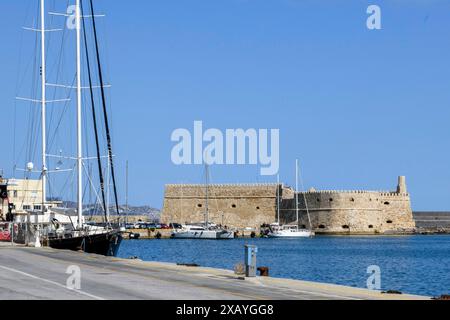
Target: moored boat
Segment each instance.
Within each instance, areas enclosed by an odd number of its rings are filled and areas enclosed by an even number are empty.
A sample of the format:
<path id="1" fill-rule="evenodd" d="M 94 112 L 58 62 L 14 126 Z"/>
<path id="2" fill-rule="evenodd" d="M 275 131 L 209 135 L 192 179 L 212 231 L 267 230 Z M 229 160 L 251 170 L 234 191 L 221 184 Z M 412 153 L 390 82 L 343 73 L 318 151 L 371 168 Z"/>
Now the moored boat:
<path id="1" fill-rule="evenodd" d="M 198 225 L 184 225 L 181 229 L 177 229 L 172 231 L 171 238 L 176 239 L 200 239 L 219 240 L 234 239 L 234 232 L 220 228 L 212 226 Z"/>
<path id="2" fill-rule="evenodd" d="M 312 231 L 307 229 L 302 229 L 297 227 L 299 226 L 295 225 L 284 225 L 277 228 L 276 229 L 274 225 L 271 225 L 271 230 L 272 230 L 268 235 L 269 238 L 300 238 L 304 237 L 306 238 L 314 236 L 316 234 Z"/>
<path id="3" fill-rule="evenodd" d="M 77 251 L 108 256 L 116 256 L 122 240 L 123 238 L 121 232 L 114 230 L 103 230 L 95 232 L 89 231 L 81 232 L 78 234 L 73 232 L 61 236 L 49 237 L 47 238 L 48 246 L 55 249 L 61 249 Z"/>
<path id="4" fill-rule="evenodd" d="M 105 88 L 110 87 L 104 83 L 96 24 L 96 16 L 93 1 L 89 1 L 88 13 L 83 8 L 83 0 L 76 0 L 74 17 L 53 12 L 49 14 L 74 19 L 74 26 L 66 21 L 60 22 L 70 31 L 74 31 L 76 51 L 74 85 L 51 83 L 47 77 L 47 64 L 46 33 L 52 31 L 61 31 L 65 29 L 49 29 L 45 22 L 45 0 L 40 0 L 38 17 L 39 25 L 24 29 L 39 33 L 40 43 L 40 52 L 36 54 L 40 61 L 39 72 L 41 93 L 38 97 L 25 98 L 17 97 L 20 101 L 40 104 L 41 108 L 38 119 L 34 119 L 29 123 L 40 122 L 41 134 L 41 158 L 42 164 L 39 170 L 35 171 L 33 162 L 28 162 L 24 171 L 27 179 L 31 174 L 39 174 L 42 185 L 42 193 L 39 206 L 34 206 L 35 212 L 27 209 L 25 213 L 14 217 L 15 222 L 31 225 L 37 244 L 41 241 L 50 247 L 57 249 L 82 250 L 86 252 L 110 256 L 116 255 L 122 239 L 122 229 L 111 225 L 109 221 L 110 196 L 109 192 L 112 188 L 116 213 L 120 215 L 112 148 L 111 132 L 108 117 Z M 47 192 L 50 184 L 49 175 L 75 171 L 71 178 L 59 186 L 53 181 L 52 189 L 63 189 L 70 184 L 73 188 L 73 194 L 76 198 L 76 210 L 53 208 L 48 205 Z M 104 214 L 105 227 L 92 226 L 85 223 L 83 212 L 83 198 L 88 187 L 90 192 L 95 189 L 96 200 L 95 207 Z M 63 110 L 57 123 L 52 123 L 53 117 L 48 117 L 46 112 L 48 103 L 69 103 L 74 90 L 76 98 L 74 113 L 67 113 L 67 121 L 76 123 L 76 135 L 68 134 L 72 126 L 61 120 L 66 114 Z M 64 138 L 76 137 L 76 155 L 63 155 L 63 150 L 54 150 L 51 154 L 52 140 L 57 134 Z M 65 89 L 62 99 L 48 100 L 47 87 L 53 87 L 55 91 Z M 89 164 L 92 160 L 97 162 L 98 172 L 96 177 L 91 173 Z M 87 141 L 94 136 L 95 156 L 91 156 Z M 63 160 L 73 162 L 68 169 L 62 169 Z M 75 152 L 66 141 L 59 142 L 69 149 L 69 153 Z M 53 163 L 49 158 L 58 160 L 53 169 L 47 167 Z M 89 111 L 92 117 L 92 124 L 87 123 Z M 102 92 L 98 97 L 94 95 L 94 89 Z M 54 72 L 57 80 L 62 69 Z M 33 155 L 26 154 L 27 161 L 32 160 Z M 65 70 L 73 70 L 70 66 L 63 64 Z M 65 44 L 64 36 L 62 37 L 61 51 Z M 83 79 L 89 80 L 86 85 L 81 84 Z M 93 83 L 93 79 L 98 79 L 99 85 Z M 52 138 L 48 139 L 48 132 L 52 132 Z M 101 155 L 101 150 L 107 151 L 106 155 Z M 88 30 L 92 32 L 92 36 L 87 36 Z M 99 186 L 93 185 L 97 178 Z M 103 116 L 97 120 L 97 113 Z M 106 141 L 101 141 L 100 137 L 104 137 Z M 83 175 L 87 175 L 86 184 Z M 28 230 L 25 239 L 29 237 Z M 83 91 L 88 93 L 83 95 Z"/>
<path id="5" fill-rule="evenodd" d="M 199 223 L 195 223 L 183 225 L 181 229 L 173 229 L 171 236 L 172 239 L 202 239 L 217 240 L 234 239 L 234 232 L 223 227 L 212 224 L 209 220 L 209 170 L 208 172 L 209 166 L 205 164 L 205 202 L 204 221 Z"/>
<path id="6" fill-rule="evenodd" d="M 305 199 L 306 213 L 307 213 L 310 229 L 299 228 L 299 219 L 298 196 L 298 183 L 299 173 L 298 164 L 298 160 L 296 160 L 296 185 L 295 196 L 296 224 L 286 225 L 280 225 L 280 211 L 279 190 L 279 186 L 277 192 L 277 222 L 270 225 L 270 231 L 267 235 L 267 237 L 272 238 L 304 238 L 313 237 L 315 234 L 311 227 L 311 221 L 309 213 L 308 206 Z M 279 176 L 277 179 L 279 184 Z"/>

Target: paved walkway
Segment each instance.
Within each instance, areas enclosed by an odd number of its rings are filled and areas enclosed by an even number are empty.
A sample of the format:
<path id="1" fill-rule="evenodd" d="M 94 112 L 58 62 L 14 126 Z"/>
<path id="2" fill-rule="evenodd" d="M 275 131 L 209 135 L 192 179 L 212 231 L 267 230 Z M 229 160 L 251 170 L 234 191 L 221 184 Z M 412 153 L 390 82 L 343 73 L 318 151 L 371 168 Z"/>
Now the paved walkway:
<path id="1" fill-rule="evenodd" d="M 170 264 L 121 259 L 46 248 L 38 248 L 12 247 L 8 244 L 0 244 L 0 300 L 19 299 L 61 299 L 65 300 L 80 299 L 172 299 L 216 300 L 239 299 L 389 299 L 428 299 L 424 297 L 408 295 L 391 295 L 363 289 L 293 280 L 262 277 L 242 280 L 236 277 L 232 271 L 208 268 L 184 267 Z M 66 272 L 72 265 L 78 267 L 81 272 L 80 290 L 69 289 L 66 285 L 69 276 Z"/>

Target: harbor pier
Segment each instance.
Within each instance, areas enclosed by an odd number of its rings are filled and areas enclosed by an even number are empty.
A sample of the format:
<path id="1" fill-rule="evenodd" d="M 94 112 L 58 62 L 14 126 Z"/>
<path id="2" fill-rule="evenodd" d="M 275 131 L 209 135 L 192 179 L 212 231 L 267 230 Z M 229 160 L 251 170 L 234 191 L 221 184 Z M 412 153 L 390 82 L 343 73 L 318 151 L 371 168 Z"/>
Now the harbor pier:
<path id="1" fill-rule="evenodd" d="M 378 291 L 336 285 L 267 277 L 244 278 L 236 275 L 230 270 L 199 267 L 190 267 L 167 263 L 153 262 L 146 262 L 136 259 L 123 259 L 48 248 L 33 248 L 16 246 L 6 243 L 0 243 L 0 300 L 23 299 L 86 300 L 131 300 L 135 299 L 190 300 L 259 300 L 263 299 L 278 300 L 309 300 L 314 299 L 363 300 L 396 300 L 429 299 L 429 297 L 401 294 L 385 294 Z M 67 284 L 72 275 L 70 271 L 79 268 L 80 289 L 71 289 Z"/>

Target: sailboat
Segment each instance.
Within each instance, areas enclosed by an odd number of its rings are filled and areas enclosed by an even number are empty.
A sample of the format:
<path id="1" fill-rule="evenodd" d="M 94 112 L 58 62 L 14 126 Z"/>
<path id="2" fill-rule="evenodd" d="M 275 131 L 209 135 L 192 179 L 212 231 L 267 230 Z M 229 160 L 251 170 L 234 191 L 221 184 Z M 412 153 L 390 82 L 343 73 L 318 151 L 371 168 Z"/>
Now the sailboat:
<path id="1" fill-rule="evenodd" d="M 46 110 L 47 104 L 53 102 L 69 101 L 71 99 L 55 100 L 51 101 L 47 99 L 46 88 L 51 85 L 47 82 L 46 73 L 46 32 L 61 30 L 46 30 L 45 17 L 45 0 L 40 0 L 40 28 L 27 28 L 40 34 L 41 56 L 40 74 L 41 78 L 41 100 L 19 98 L 17 99 L 40 103 L 41 107 L 42 149 L 42 168 L 39 172 L 42 185 L 42 191 L 41 212 L 28 212 L 35 217 L 31 220 L 37 230 L 37 237 L 41 239 L 43 244 L 56 249 L 79 250 L 86 252 L 109 256 L 115 256 L 122 240 L 122 229 L 113 227 L 109 221 L 109 204 L 105 195 L 103 171 L 101 159 L 107 158 L 108 164 L 107 173 L 108 177 L 107 184 L 112 177 L 117 215 L 120 213 L 115 179 L 113 157 L 108 118 L 106 107 L 103 78 L 96 27 L 96 16 L 94 12 L 93 0 L 89 0 L 90 4 L 90 14 L 84 14 L 82 0 L 76 0 L 74 17 L 76 34 L 76 86 L 58 86 L 76 90 L 76 143 L 77 153 L 76 157 L 59 157 L 76 161 L 76 187 L 77 193 L 76 210 L 77 222 L 72 221 L 73 210 L 49 207 L 47 196 L 47 177 L 50 172 L 62 171 L 58 169 L 52 171 L 47 169 L 47 158 L 57 156 L 48 154 L 47 149 L 46 123 L 47 119 Z M 85 223 L 83 212 L 83 195 L 85 187 L 83 183 L 83 171 L 85 162 L 91 159 L 97 160 L 102 198 L 102 205 L 105 215 L 105 226 L 93 226 Z M 86 31 L 86 19 L 91 19 L 98 72 L 97 76 L 100 82 L 101 97 L 105 134 L 107 142 L 108 155 L 104 157 L 100 156 L 99 135 L 95 113 L 94 100 L 92 78 L 90 61 Z M 90 89 L 90 98 L 96 142 L 97 157 L 85 157 L 83 147 L 83 134 L 84 125 L 82 116 L 83 102 L 82 89 Z M 89 87 L 82 87 L 82 68 L 81 64 L 82 48 L 82 29 L 84 34 L 85 52 L 85 59 L 87 63 L 87 75 L 89 82 Z M 54 218 L 67 216 L 70 223 Z M 51 13 L 54 15 L 73 18 L 71 15 Z M 29 162 L 28 171 L 32 172 L 33 164 Z M 27 222 L 31 222 L 29 216 Z"/>
<path id="2" fill-rule="evenodd" d="M 225 229 L 214 224 L 209 222 L 209 167 L 206 163 L 205 168 L 205 202 L 204 221 L 197 223 L 183 225 L 181 229 L 175 229 L 172 231 L 171 238 L 176 239 L 203 239 L 214 240 L 234 239 L 234 232 Z"/>
<path id="3" fill-rule="evenodd" d="M 273 238 L 299 238 L 312 237 L 316 234 L 311 230 L 311 223 L 309 211 L 306 199 L 306 197 L 304 198 L 306 210 L 309 222 L 310 229 L 303 229 L 299 227 L 298 187 L 298 179 L 299 173 L 298 164 L 298 160 L 296 160 L 296 187 L 295 194 L 296 216 L 296 224 L 280 225 L 280 200 L 279 187 L 277 189 L 277 222 L 270 226 L 271 231 L 269 232 L 268 237 Z M 279 186 L 279 180 L 277 185 Z"/>

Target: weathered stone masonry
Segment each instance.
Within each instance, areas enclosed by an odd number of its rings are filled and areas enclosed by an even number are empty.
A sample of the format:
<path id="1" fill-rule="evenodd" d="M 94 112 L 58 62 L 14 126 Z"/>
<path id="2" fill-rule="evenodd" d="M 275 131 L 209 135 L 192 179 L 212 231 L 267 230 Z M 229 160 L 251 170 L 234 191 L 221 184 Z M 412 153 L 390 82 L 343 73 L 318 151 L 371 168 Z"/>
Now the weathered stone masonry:
<path id="1" fill-rule="evenodd" d="M 240 228 L 251 227 L 258 227 L 264 223 L 272 223 L 274 219 L 274 212 L 276 212 L 276 204 L 277 184 L 235 184 L 231 185 L 209 185 L 209 217 L 210 221 L 222 224 L 223 218 L 223 225 Z M 166 185 L 162 220 L 168 222 L 172 221 L 183 223 L 196 222 L 203 221 L 206 204 L 206 191 L 204 185 Z"/>
<path id="2" fill-rule="evenodd" d="M 312 227 L 317 233 L 349 234 L 401 233 L 414 231 L 415 225 L 411 210 L 410 197 L 407 191 L 404 177 L 400 177 L 396 191 L 317 191 L 313 189 L 307 192 L 298 192 L 299 212 L 299 225 L 306 227 L 310 226 L 306 212 L 305 199 L 310 213 Z M 235 184 L 231 185 L 209 185 L 209 217 L 211 221 L 240 229 L 248 227 L 257 228 L 262 224 L 276 222 L 277 212 L 277 194 L 280 194 L 280 217 L 283 224 L 296 222 L 295 205 L 295 193 L 292 189 L 281 184 Z M 183 223 L 203 221 L 206 202 L 204 185 L 166 185 L 162 220 L 166 222 L 179 222 Z"/>

